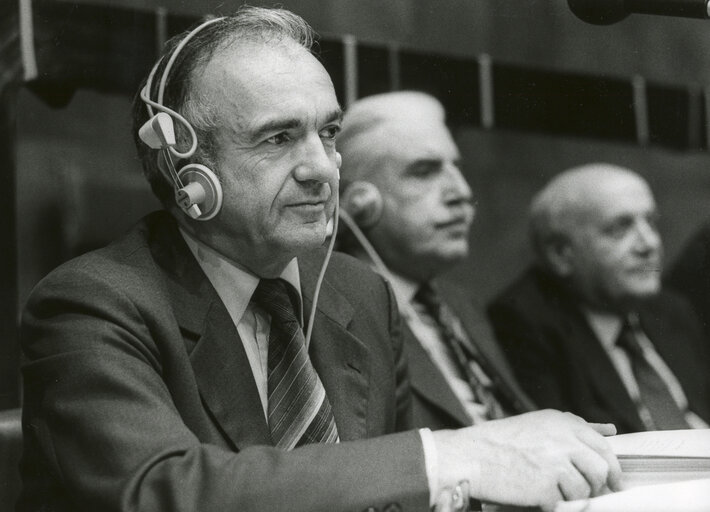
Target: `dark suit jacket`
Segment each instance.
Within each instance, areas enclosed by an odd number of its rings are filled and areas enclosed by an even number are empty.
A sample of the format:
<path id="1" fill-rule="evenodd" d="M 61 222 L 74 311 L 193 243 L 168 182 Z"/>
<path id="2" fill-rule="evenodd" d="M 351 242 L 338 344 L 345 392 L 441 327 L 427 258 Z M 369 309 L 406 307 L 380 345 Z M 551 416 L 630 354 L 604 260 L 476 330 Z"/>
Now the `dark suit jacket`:
<path id="1" fill-rule="evenodd" d="M 494 384 L 496 397 L 507 411 L 512 414 L 533 410 L 534 405 L 517 384 L 508 363 L 493 336 L 487 320 L 482 313 L 482 308 L 477 307 L 464 290 L 456 286 L 442 281 L 438 286 L 445 301 L 461 321 L 473 345 L 469 348 L 474 352 Z M 412 390 L 414 422 L 417 427 L 427 427 L 435 429 L 457 428 L 470 425 L 471 421 L 460 402 L 441 373 L 410 329 L 405 325 L 404 332 L 405 347 L 409 364 L 409 373 Z"/>
<path id="2" fill-rule="evenodd" d="M 703 325 L 706 335 L 706 339 L 710 337 L 710 221 L 706 221 L 695 234 L 691 237 L 673 263 L 665 274 L 665 281 L 668 286 L 687 298 L 694 308 Z"/>
<path id="3" fill-rule="evenodd" d="M 23 321 L 22 342 L 27 362 L 23 367 L 25 452 L 21 468 L 25 487 L 18 510 L 99 511 L 320 511 L 357 510 L 397 503 L 405 510 L 428 510 L 428 490 L 419 435 L 412 431 L 361 441 L 410 428 L 410 394 L 402 352 L 399 316 L 390 289 L 381 279 L 347 256 L 333 255 L 320 296 L 309 352 L 332 404 L 342 443 L 336 446 L 312 445 L 289 452 L 274 449 L 247 357 L 227 311 L 179 235 L 174 221 L 164 213 L 150 215 L 125 237 L 106 248 L 71 261 L 45 278 L 31 296 Z M 309 310 L 316 276 L 323 254 L 300 260 L 305 311 Z"/>
<path id="4" fill-rule="evenodd" d="M 570 411 L 592 422 L 613 422 L 621 433 L 645 430 L 633 403 L 612 363 L 573 298 L 555 278 L 537 269 L 530 269 L 490 304 L 489 314 L 496 334 L 521 384 L 537 405 Z M 698 321 L 687 303 L 675 294 L 665 291 L 640 306 L 638 312 L 642 328 L 660 355 L 679 380 L 693 411 L 706 421 L 710 421 L 710 373 L 702 351 L 702 333 Z"/>

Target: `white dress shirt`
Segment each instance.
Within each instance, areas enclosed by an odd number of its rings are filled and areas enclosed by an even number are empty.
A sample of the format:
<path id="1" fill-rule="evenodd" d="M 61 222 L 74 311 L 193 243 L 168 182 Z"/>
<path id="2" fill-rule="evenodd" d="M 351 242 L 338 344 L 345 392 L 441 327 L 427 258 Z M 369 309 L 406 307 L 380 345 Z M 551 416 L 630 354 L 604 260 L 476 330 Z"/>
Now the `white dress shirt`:
<path id="1" fill-rule="evenodd" d="M 629 358 L 625 350 L 616 343 L 618 337 L 622 327 L 622 320 L 618 315 L 593 312 L 585 309 L 585 315 L 590 326 L 608 355 L 627 391 L 639 410 L 639 415 L 643 418 L 650 415 L 641 401 L 638 385 L 634 376 Z M 687 422 L 692 428 L 708 428 L 707 424 L 698 416 L 688 409 L 688 402 L 680 383 L 655 349 L 652 343 L 641 329 L 636 329 L 635 333 L 645 359 L 658 374 L 667 387 L 671 395 L 684 415 Z M 638 323 L 637 318 L 634 323 Z"/>

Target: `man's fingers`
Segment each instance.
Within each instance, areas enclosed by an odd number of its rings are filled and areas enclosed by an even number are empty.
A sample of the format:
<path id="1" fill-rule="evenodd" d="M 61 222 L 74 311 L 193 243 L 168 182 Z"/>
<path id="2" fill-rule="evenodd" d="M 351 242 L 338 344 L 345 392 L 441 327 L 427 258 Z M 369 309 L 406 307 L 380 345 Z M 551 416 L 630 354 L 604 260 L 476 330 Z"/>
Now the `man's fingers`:
<path id="1" fill-rule="evenodd" d="M 545 493 L 544 500 L 540 505 L 540 508 L 545 512 L 554 512 L 557 504 L 565 499 L 558 485 L 554 490 L 551 490 Z"/>
<path id="2" fill-rule="evenodd" d="M 587 449 L 579 451 L 572 456 L 571 461 L 574 466 L 585 479 L 590 488 L 590 495 L 595 496 L 600 494 L 606 489 L 609 470 L 609 465 L 606 459 L 593 450 Z"/>
<path id="3" fill-rule="evenodd" d="M 560 493 L 565 500 L 570 500 L 581 499 L 589 497 L 591 492 L 591 487 L 584 475 L 571 465 L 566 471 L 562 472 L 558 479 L 558 486 Z"/>
<path id="4" fill-rule="evenodd" d="M 606 483 L 609 488 L 614 491 L 620 490 L 621 472 L 621 468 L 618 460 L 616 456 L 613 452 L 608 442 L 602 437 L 589 430 L 577 431 L 577 438 L 593 450 L 603 458 L 608 467 Z M 603 491 L 603 487 L 595 491 L 599 493 Z"/>
<path id="5" fill-rule="evenodd" d="M 615 425 L 611 423 L 587 423 L 590 427 L 603 436 L 611 436 L 616 435 L 617 431 Z"/>

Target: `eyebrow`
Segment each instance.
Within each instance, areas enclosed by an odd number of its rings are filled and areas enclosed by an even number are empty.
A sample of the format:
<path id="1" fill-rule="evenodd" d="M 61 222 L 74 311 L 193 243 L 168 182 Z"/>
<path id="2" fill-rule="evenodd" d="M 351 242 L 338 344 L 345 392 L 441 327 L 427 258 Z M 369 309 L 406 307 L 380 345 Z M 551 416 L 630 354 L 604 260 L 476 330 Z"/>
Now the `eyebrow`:
<path id="1" fill-rule="evenodd" d="M 268 120 L 249 135 L 250 141 L 255 142 L 259 140 L 270 133 L 275 133 L 296 128 L 299 128 L 303 126 L 302 118 L 288 118 L 284 119 L 280 118 L 275 118 L 277 119 Z M 337 108 L 328 113 L 328 115 L 324 118 L 326 119 L 325 124 L 342 121 L 343 115 L 343 109 Z"/>
<path id="2" fill-rule="evenodd" d="M 406 168 L 408 170 L 412 170 L 418 167 L 425 166 L 442 166 L 445 160 L 439 157 L 423 157 L 415 160 L 410 163 Z M 461 163 L 460 158 L 456 158 L 453 162 L 458 168 Z"/>

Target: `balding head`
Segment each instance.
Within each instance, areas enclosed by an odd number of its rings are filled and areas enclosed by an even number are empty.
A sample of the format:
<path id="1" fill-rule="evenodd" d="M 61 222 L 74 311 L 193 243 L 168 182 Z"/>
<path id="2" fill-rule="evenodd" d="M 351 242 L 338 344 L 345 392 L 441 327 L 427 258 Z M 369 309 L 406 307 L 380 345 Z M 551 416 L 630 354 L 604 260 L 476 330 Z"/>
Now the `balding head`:
<path id="1" fill-rule="evenodd" d="M 556 275 L 568 281 L 572 288 L 592 307 L 602 309 L 618 309 L 630 301 L 657 292 L 660 286 L 660 277 L 662 248 L 655 224 L 656 208 L 650 188 L 642 177 L 630 170 L 612 164 L 596 163 L 570 169 L 556 176 L 534 197 L 531 208 L 531 234 L 539 261 Z"/>
<path id="2" fill-rule="evenodd" d="M 598 203 L 606 198 L 608 189 L 613 189 L 618 183 L 629 181 L 638 182 L 642 187 L 649 188 L 639 175 L 628 169 L 608 163 L 592 163 L 568 169 L 555 177 L 533 198 L 530 209 L 531 231 L 533 241 L 537 252 L 547 244 L 559 238 L 568 236 L 579 222 L 583 222 L 585 216 L 599 208 Z"/>

